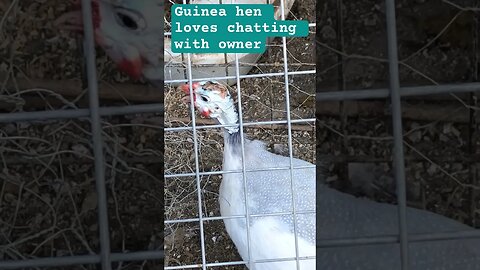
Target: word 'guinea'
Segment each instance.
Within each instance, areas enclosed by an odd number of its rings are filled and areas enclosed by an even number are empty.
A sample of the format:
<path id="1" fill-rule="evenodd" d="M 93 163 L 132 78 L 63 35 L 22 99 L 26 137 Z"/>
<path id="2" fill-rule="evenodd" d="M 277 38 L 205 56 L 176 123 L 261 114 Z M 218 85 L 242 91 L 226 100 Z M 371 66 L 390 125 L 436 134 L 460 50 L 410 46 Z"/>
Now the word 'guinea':
<path id="1" fill-rule="evenodd" d="M 185 8 L 181 6 L 174 7 L 174 13 L 176 16 L 195 17 L 215 17 L 217 16 L 226 17 L 227 13 L 225 9 L 221 8 L 217 9 L 213 8 L 200 8 L 196 5 L 192 8 Z M 236 8 L 236 12 L 235 16 L 239 17 L 248 16 L 253 16 L 257 17 L 262 16 L 261 9 L 251 8 L 242 8 L 237 5 Z"/>

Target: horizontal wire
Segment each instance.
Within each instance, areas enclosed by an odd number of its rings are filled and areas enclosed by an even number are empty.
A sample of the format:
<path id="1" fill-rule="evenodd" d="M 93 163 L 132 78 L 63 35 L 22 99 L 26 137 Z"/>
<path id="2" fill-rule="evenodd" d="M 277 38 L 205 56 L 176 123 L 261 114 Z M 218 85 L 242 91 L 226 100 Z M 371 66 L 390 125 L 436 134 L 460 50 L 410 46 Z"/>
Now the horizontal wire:
<path id="1" fill-rule="evenodd" d="M 0 115 L 0 123 L 23 121 L 48 120 L 57 119 L 55 120 L 89 117 L 90 115 L 90 109 L 69 109 L 67 110 L 64 109 L 60 110 L 52 110 L 40 111 L 24 112 L 2 113 Z M 100 116 L 105 116 L 122 115 L 142 113 L 158 113 L 163 114 L 165 108 L 161 102 L 156 104 L 149 104 L 133 105 L 123 106 L 101 107 L 99 109 Z"/>
<path id="2" fill-rule="evenodd" d="M 266 125 L 283 124 L 287 124 L 287 120 L 273 120 L 269 121 L 247 122 L 243 122 L 242 126 L 246 127 L 251 126 Z M 216 124 L 214 125 L 207 125 L 197 126 L 196 125 L 195 130 L 204 129 L 211 129 L 227 127 L 233 127 L 239 125 L 237 124 Z M 186 131 L 193 130 L 193 126 L 186 126 L 184 127 L 164 128 L 165 133 L 166 132 L 179 131 Z M 292 123 L 307 123 L 314 122 L 317 120 L 314 118 L 309 118 L 305 119 L 299 119 L 291 120 Z"/>
<path id="3" fill-rule="evenodd" d="M 212 171 L 200 172 L 199 175 L 202 176 L 217 175 L 224 174 L 241 173 L 244 171 L 243 170 L 222 170 L 218 171 Z M 272 171 L 276 171 L 289 170 L 292 168 L 290 167 L 285 166 L 283 167 L 270 167 L 254 169 L 249 169 L 245 170 L 245 172 L 251 172 Z M 163 176 L 167 179 L 170 178 L 174 178 L 187 177 L 196 176 L 196 174 L 194 173 L 180 173 L 176 174 L 166 174 Z M 302 166 L 294 166 L 293 169 L 295 170 L 316 168 L 316 165 L 306 165 Z"/>
<path id="4" fill-rule="evenodd" d="M 0 123 L 14 122 L 19 121 L 28 121 L 56 119 L 56 120 L 67 119 L 80 118 L 89 116 L 89 109 L 72 109 L 68 110 L 55 110 L 26 112 L 0 113 Z M 415 96 L 437 94 L 441 94 L 480 91 L 480 83 L 466 83 L 462 84 L 454 84 L 429 86 L 407 87 L 400 88 L 400 96 Z M 316 93 L 316 102 L 327 101 L 354 100 L 384 98 L 389 97 L 388 89 L 370 89 L 366 90 L 333 91 Z M 129 114 L 146 113 L 164 113 L 164 108 L 162 103 L 157 104 L 148 104 L 108 107 L 100 107 L 99 112 L 101 116 L 125 115 Z M 175 129 L 180 130 L 187 130 L 192 128 L 169 128 L 164 131 L 170 131 Z M 290 72 L 290 76 L 296 72 Z"/>
<path id="5" fill-rule="evenodd" d="M 71 265 L 92 264 L 96 264 L 100 263 L 100 254 L 94 254 L 92 255 L 81 255 L 65 256 L 41 258 L 18 260 L 4 260 L 0 261 L 0 269 L 14 269 L 38 267 L 65 266 Z M 111 253 L 111 261 L 117 262 L 122 261 L 132 261 L 155 260 L 164 260 L 164 252 L 163 251 L 142 251 L 126 253 Z"/>
<path id="6" fill-rule="evenodd" d="M 278 72 L 274 73 L 270 73 L 252 74 L 248 74 L 238 76 L 242 79 L 249 78 L 262 78 L 275 77 L 284 76 L 284 72 Z M 192 79 L 193 82 L 196 82 L 212 80 L 221 80 L 236 79 L 236 78 L 235 74 L 231 76 L 211 77 L 195 78 Z M 294 71 L 288 72 L 288 76 L 295 75 L 303 75 L 316 74 L 316 70 L 307 70 L 303 71 Z M 164 82 L 165 84 L 180 83 L 187 83 L 189 79 L 178 79 L 176 80 L 165 80 Z M 220 65 L 214 65 L 217 67 Z"/>
<path id="7" fill-rule="evenodd" d="M 480 91 L 480 82 L 475 82 L 473 83 L 452 84 L 406 87 L 400 87 L 399 91 L 400 97 L 406 97 L 427 95 L 456 93 Z M 365 89 L 355 90 L 335 91 L 335 90 L 323 92 L 316 92 L 316 102 L 329 101 L 356 100 L 368 99 L 387 98 L 391 95 L 388 88 L 381 88 L 379 89 Z"/>
<path id="8" fill-rule="evenodd" d="M 211 221 L 223 220 L 228 219 L 235 219 L 246 218 L 246 215 L 232 215 L 230 216 L 223 216 L 207 217 L 203 217 L 202 220 Z M 252 217 L 271 217 L 284 216 L 293 215 L 293 212 L 279 212 L 277 213 L 253 214 L 250 214 L 247 216 Z M 188 218 L 188 219 L 166 220 L 165 219 L 164 224 L 189 223 L 194 222 L 197 222 L 201 219 L 197 218 Z M 296 215 L 300 215 L 315 214 L 315 210 L 307 210 L 305 211 L 298 211 L 297 210 Z"/>
<path id="9" fill-rule="evenodd" d="M 207 267 L 230 266 L 246 264 L 250 263 L 247 261 L 237 261 L 235 262 L 223 262 L 207 263 L 206 266 Z M 291 261 L 295 261 L 297 260 L 294 256 L 290 258 L 266 259 L 258 260 L 253 260 L 250 262 L 261 264 L 259 263 L 280 262 Z M 164 269 L 165 270 L 184 269 L 201 268 L 203 264 L 190 264 L 192 265 L 178 266 L 165 266 Z M 306 260 L 313 260 L 316 258 L 313 256 L 304 256 L 302 257 L 298 257 L 298 259 L 299 260 L 303 261 Z"/>
<path id="10" fill-rule="evenodd" d="M 317 238 L 317 248 L 327 248 L 347 246 L 364 245 L 369 245 L 376 244 L 374 245 L 400 243 L 398 234 L 395 235 L 379 236 L 371 236 L 359 238 L 337 239 L 321 239 Z M 412 234 L 407 235 L 409 244 L 416 242 L 438 241 L 449 240 L 454 240 L 476 238 L 480 238 L 480 230 L 470 230 L 451 232 L 434 233 Z"/>

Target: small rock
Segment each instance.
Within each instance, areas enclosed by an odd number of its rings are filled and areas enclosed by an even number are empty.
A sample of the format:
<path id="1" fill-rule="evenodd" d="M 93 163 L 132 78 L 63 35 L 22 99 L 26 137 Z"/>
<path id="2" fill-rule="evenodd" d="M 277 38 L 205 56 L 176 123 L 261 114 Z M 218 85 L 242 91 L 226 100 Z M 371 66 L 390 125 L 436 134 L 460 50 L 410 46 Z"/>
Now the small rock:
<path id="1" fill-rule="evenodd" d="M 281 144 L 274 144 L 273 147 L 273 152 L 280 155 L 288 156 L 289 151 L 287 147 L 285 145 Z"/>
<path id="2" fill-rule="evenodd" d="M 452 166 L 452 170 L 456 172 L 458 172 L 462 170 L 463 170 L 463 165 L 460 163 L 454 163 Z"/>
<path id="3" fill-rule="evenodd" d="M 320 31 L 321 36 L 326 40 L 332 40 L 336 39 L 336 31 L 331 26 L 327 25 L 323 27 L 322 28 Z"/>
<path id="4" fill-rule="evenodd" d="M 4 72 L 8 71 L 8 65 L 4 62 L 3 61 L 0 65 L 0 71 Z"/>
<path id="5" fill-rule="evenodd" d="M 83 201 L 81 209 L 82 213 L 84 213 L 88 211 L 93 210 L 97 207 L 97 193 L 93 191 L 87 195 Z"/>
<path id="6" fill-rule="evenodd" d="M 414 143 L 419 142 L 422 138 L 422 132 L 420 130 L 416 130 L 418 131 L 411 132 L 407 137 Z"/>
<path id="7" fill-rule="evenodd" d="M 98 226 L 95 222 L 95 224 L 93 224 L 89 227 L 89 231 L 94 232 L 96 232 L 98 230 Z"/>
<path id="8" fill-rule="evenodd" d="M 448 142 L 449 140 L 449 138 L 443 134 L 440 134 L 439 136 L 439 140 L 443 142 Z"/>
<path id="9" fill-rule="evenodd" d="M 6 193 L 4 196 L 4 198 L 5 202 L 10 203 L 16 200 L 16 196 L 10 193 Z"/>
<path id="10" fill-rule="evenodd" d="M 443 133 L 446 134 L 450 134 L 452 131 L 452 124 L 450 123 L 445 123 L 443 126 Z"/>
<path id="11" fill-rule="evenodd" d="M 374 16 L 370 16 L 364 19 L 364 25 L 367 26 L 375 26 L 377 21 L 377 19 L 375 15 Z"/>
<path id="12" fill-rule="evenodd" d="M 4 126 L 4 131 L 9 135 L 14 134 L 12 133 L 16 133 L 16 126 L 14 124 L 10 123 Z"/>
<path id="13" fill-rule="evenodd" d="M 431 176 L 432 176 L 436 173 L 438 168 L 437 167 L 435 164 L 431 164 L 429 168 L 427 169 L 427 173 Z"/>
<path id="14" fill-rule="evenodd" d="M 72 150 L 77 153 L 85 155 L 89 155 L 90 152 L 88 148 L 81 144 L 77 144 L 77 145 L 72 146 Z"/>

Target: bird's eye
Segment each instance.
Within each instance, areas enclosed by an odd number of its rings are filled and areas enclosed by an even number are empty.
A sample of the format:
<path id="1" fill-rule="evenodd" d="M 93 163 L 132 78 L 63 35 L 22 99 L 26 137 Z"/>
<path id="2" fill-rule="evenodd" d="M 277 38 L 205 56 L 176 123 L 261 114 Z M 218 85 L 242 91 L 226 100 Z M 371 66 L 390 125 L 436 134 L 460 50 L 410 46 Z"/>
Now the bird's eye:
<path id="1" fill-rule="evenodd" d="M 209 102 L 209 98 L 205 96 L 201 96 L 202 101 L 207 102 Z"/>
<path id="2" fill-rule="evenodd" d="M 115 12 L 115 16 L 117 21 L 121 26 L 130 30 L 137 31 L 143 30 L 146 26 L 146 25 L 145 21 L 141 15 L 134 11 L 122 8 L 116 8 Z"/>

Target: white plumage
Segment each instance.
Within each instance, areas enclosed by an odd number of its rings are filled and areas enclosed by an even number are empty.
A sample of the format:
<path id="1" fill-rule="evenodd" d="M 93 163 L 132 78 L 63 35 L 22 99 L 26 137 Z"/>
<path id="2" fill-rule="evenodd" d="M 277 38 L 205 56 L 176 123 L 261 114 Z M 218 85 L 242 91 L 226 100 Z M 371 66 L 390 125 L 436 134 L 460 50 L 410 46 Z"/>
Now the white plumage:
<path id="1" fill-rule="evenodd" d="M 277 213 L 288 213 L 292 211 L 292 196 L 289 170 L 266 170 L 266 171 L 246 172 L 249 214 L 254 215 Z M 251 217 L 249 230 L 251 242 L 250 248 L 253 260 L 275 259 L 282 258 L 294 258 L 296 254 L 292 214 L 283 216 Z M 242 173 L 225 174 L 221 184 L 219 196 L 220 208 L 222 216 L 246 215 L 245 207 L 244 184 Z M 245 140 L 245 166 L 247 170 L 286 167 L 290 167 L 290 161 L 288 157 L 276 155 L 266 150 L 262 142 Z M 315 211 L 315 168 L 307 169 L 294 169 L 293 173 L 296 196 L 296 212 Z M 315 213 L 297 214 L 297 228 L 299 257 L 315 256 Z M 248 251 L 246 225 L 245 219 L 224 219 L 225 227 L 243 259 L 248 261 Z M 224 170 L 242 170 L 241 150 L 228 141 L 231 135 L 227 133 L 224 154 Z M 264 270 L 270 269 L 285 270 L 296 269 L 296 261 L 283 261 L 285 262 L 255 264 L 253 269 Z M 301 269 L 314 269 L 315 261 L 312 259 L 300 261 Z M 302 160 L 294 159 L 292 164 L 296 167 L 314 165 Z"/>

